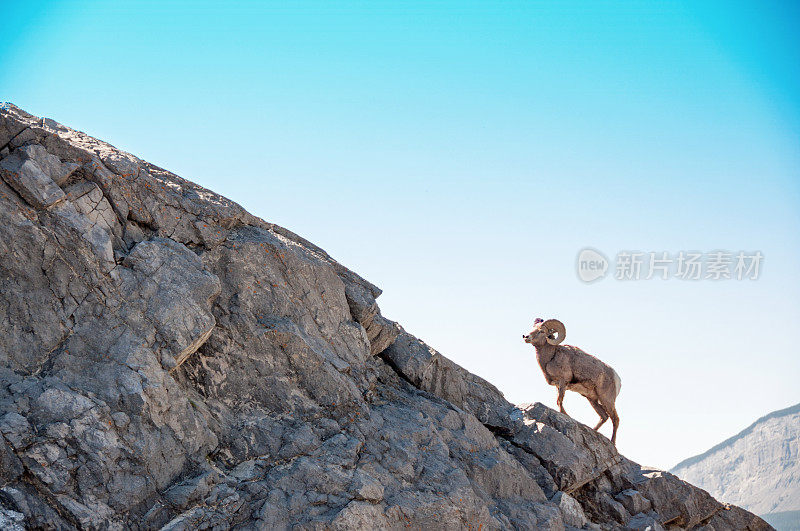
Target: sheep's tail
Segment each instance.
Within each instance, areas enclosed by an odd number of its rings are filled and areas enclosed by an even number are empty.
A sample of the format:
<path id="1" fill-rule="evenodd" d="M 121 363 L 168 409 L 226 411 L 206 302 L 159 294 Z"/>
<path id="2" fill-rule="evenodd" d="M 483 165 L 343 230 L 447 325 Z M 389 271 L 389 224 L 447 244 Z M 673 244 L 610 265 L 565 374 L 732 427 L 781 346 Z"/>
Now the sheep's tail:
<path id="1" fill-rule="evenodd" d="M 621 379 L 617 372 L 612 368 L 612 369 L 616 391 L 615 398 L 618 396 L 621 390 Z"/>

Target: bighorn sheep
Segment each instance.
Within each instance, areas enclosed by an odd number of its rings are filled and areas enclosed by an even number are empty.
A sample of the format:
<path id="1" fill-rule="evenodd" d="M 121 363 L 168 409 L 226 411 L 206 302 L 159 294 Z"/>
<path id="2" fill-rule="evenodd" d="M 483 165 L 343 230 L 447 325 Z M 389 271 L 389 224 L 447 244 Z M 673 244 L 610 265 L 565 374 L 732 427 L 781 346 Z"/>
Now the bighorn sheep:
<path id="1" fill-rule="evenodd" d="M 548 384 L 558 387 L 557 405 L 562 413 L 567 414 L 563 406 L 563 400 L 566 389 L 578 392 L 588 400 L 601 419 L 593 429 L 597 430 L 610 417 L 613 425 L 612 443 L 615 443 L 619 420 L 615 405 L 615 401 L 621 389 L 621 379 L 615 370 L 598 359 L 576 347 L 567 345 L 560 345 L 566 334 L 565 326 L 556 319 L 543 320 L 537 317 L 532 331 L 527 335 L 523 335 L 524 341 L 535 347 L 537 360 Z"/>

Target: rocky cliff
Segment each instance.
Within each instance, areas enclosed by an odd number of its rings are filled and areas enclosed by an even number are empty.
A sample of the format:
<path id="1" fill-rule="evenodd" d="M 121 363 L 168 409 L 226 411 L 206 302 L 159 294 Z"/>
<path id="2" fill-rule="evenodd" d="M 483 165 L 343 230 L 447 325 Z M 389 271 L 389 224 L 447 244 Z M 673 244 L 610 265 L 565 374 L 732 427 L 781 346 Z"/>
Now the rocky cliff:
<path id="1" fill-rule="evenodd" d="M 785 513 L 800 510 L 800 404 L 766 415 L 741 432 L 704 453 L 679 463 L 672 471 L 681 477 L 697 484 L 722 500 L 740 505 L 758 514 Z M 800 512 L 797 512 L 795 525 L 800 526 Z"/>
<path id="2" fill-rule="evenodd" d="M 0 526 L 7 528 L 105 529 L 298 528 L 599 529 L 634 528 L 766 529 L 768 524 L 744 510 L 718 502 L 705 492 L 666 472 L 644 469 L 619 454 L 605 437 L 540 404 L 515 408 L 491 384 L 469 373 L 380 314 L 376 299 L 381 291 L 300 236 L 250 215 L 232 201 L 86 135 L 6 104 L 0 110 Z"/>

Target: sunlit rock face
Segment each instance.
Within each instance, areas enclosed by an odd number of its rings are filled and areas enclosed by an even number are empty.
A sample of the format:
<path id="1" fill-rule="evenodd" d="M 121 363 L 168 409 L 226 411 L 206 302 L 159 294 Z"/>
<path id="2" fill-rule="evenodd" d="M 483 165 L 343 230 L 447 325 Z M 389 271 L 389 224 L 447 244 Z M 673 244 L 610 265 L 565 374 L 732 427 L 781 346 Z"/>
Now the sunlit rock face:
<path id="1" fill-rule="evenodd" d="M 621 456 L 605 437 L 539 403 L 516 408 L 491 384 L 460 367 L 382 315 L 376 301 L 381 291 L 300 236 L 253 216 L 232 201 L 82 133 L 5 104 L 0 115 L 0 527 L 67 529 L 328 528 L 509 529 L 589 529 L 648 528 L 765 529 L 764 521 L 736 507 L 722 505 L 705 492 L 665 472 L 644 469 Z"/>
<path id="2" fill-rule="evenodd" d="M 800 525 L 800 404 L 791 407 L 771 413 L 760 419 L 737 435 L 721 443 L 703 454 L 687 459 L 676 466 L 672 472 L 684 479 L 700 486 L 721 500 L 743 506 L 756 514 L 793 513 L 794 526 Z"/>

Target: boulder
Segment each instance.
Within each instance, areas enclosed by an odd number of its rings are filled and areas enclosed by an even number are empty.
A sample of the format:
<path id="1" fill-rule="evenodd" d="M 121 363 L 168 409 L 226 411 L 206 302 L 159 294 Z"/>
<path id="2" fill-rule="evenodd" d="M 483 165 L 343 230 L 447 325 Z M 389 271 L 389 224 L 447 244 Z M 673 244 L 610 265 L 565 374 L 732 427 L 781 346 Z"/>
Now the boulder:
<path id="1" fill-rule="evenodd" d="M 54 181 L 39 165 L 35 159 L 29 158 L 24 148 L 19 148 L 0 160 L 0 176 L 29 204 L 35 208 L 40 209 L 51 207 L 65 198 L 64 192 Z M 26 151 L 33 151 L 31 148 Z"/>
<path id="2" fill-rule="evenodd" d="M 579 502 L 569 495 L 560 491 L 550 500 L 558 506 L 562 514 L 565 526 L 577 528 L 582 528 L 588 521 Z"/>
<path id="3" fill-rule="evenodd" d="M 36 144 L 24 145 L 14 151 L 19 154 L 25 159 L 32 162 L 57 185 L 62 186 L 72 174 L 79 166 L 76 162 L 63 162 L 56 156 L 48 152 L 42 145 Z"/>
<path id="4" fill-rule="evenodd" d="M 651 502 L 640 493 L 638 491 L 631 489 L 626 489 L 615 496 L 615 499 L 623 505 L 623 506 L 630 514 L 635 515 L 639 513 L 647 513 L 652 507 Z"/>
<path id="5" fill-rule="evenodd" d="M 442 398 L 473 414 L 483 423 L 498 431 L 511 432 L 521 418 L 521 412 L 506 400 L 500 391 L 488 382 L 464 369 L 401 328 L 396 341 L 380 354 L 397 371 L 415 386 Z"/>
<path id="6" fill-rule="evenodd" d="M 205 343 L 213 331 L 216 321 L 211 311 L 211 305 L 222 289 L 217 276 L 205 270 L 200 258 L 183 245 L 166 238 L 156 238 L 138 243 L 122 261 L 122 266 L 117 271 L 120 278 L 119 288 L 128 304 L 138 308 L 145 319 L 154 325 L 160 341 L 166 349 L 161 358 L 162 363 L 169 371 L 179 366 Z"/>

